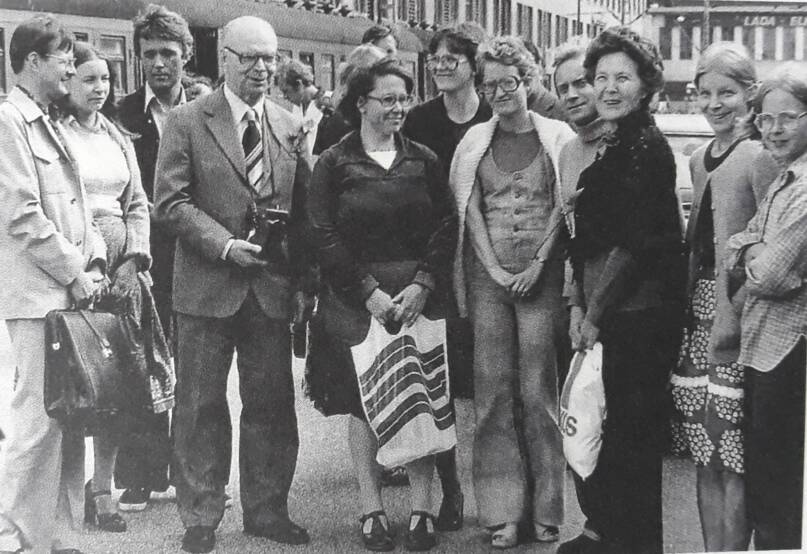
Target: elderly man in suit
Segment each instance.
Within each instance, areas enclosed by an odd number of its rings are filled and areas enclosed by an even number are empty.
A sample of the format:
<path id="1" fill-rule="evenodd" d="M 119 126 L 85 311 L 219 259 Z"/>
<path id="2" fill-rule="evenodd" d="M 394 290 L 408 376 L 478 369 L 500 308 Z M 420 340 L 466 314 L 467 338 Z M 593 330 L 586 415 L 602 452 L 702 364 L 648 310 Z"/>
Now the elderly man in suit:
<path id="1" fill-rule="evenodd" d="M 300 122 L 266 98 L 277 50 L 277 38 L 269 22 L 246 15 L 230 22 L 224 27 L 223 47 L 224 85 L 213 94 L 171 110 L 161 141 L 156 172 L 156 216 L 177 235 L 173 299 L 178 331 L 177 399 L 174 424 L 174 471 L 180 515 L 186 530 L 182 547 L 189 552 L 209 552 L 215 544 L 215 529 L 223 515 L 225 486 L 231 455 L 231 432 L 225 385 L 235 349 L 237 354 L 242 406 L 240 426 L 240 484 L 245 532 L 289 544 L 308 543 L 308 533 L 289 519 L 287 499 L 296 464 L 298 441 L 291 362 L 289 321 L 291 312 L 299 314 L 308 288 L 304 284 L 308 258 L 303 245 L 305 187 L 310 173 Z M 264 241 L 265 230 L 276 240 Z"/>
<path id="2" fill-rule="evenodd" d="M 62 139 L 60 125 L 49 118 L 47 106 L 67 94 L 66 84 L 75 73 L 71 38 L 51 16 L 38 15 L 16 27 L 8 49 L 17 84 L 0 108 L 0 289 L 0 318 L 6 322 L 16 363 L 11 404 L 8 408 L 8 435 L 0 455 L 0 552 L 32 551 L 37 553 L 66 552 L 80 554 L 78 550 L 62 548 L 55 535 L 76 522 L 83 498 L 83 436 L 64 432 L 57 421 L 49 418 L 44 409 L 45 315 L 51 310 L 68 308 L 72 302 L 82 301 L 94 295 L 103 279 L 105 251 L 103 240 L 92 222 L 87 197 L 71 153 Z"/>

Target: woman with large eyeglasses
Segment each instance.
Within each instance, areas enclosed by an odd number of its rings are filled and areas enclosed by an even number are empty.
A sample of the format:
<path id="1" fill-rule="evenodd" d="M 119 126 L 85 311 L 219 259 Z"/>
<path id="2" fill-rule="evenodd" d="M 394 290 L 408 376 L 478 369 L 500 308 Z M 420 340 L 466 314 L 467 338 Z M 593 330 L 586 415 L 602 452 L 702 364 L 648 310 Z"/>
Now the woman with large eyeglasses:
<path id="1" fill-rule="evenodd" d="M 314 167 L 308 201 L 309 218 L 323 282 L 317 315 L 311 323 L 310 351 L 307 360 L 307 389 L 317 408 L 326 415 L 349 414 L 349 443 L 360 489 L 361 537 L 366 549 L 377 551 L 393 550 L 395 544 L 382 500 L 376 459 L 377 441 L 362 407 L 350 346 L 361 343 L 367 335 L 372 316 L 386 326 L 410 325 L 423 313 L 431 318 L 444 317 L 453 248 L 456 240 L 457 224 L 451 195 L 445 181 L 446 173 L 433 152 L 399 133 L 405 116 L 412 103 L 413 81 L 396 60 L 387 58 L 353 74 L 341 109 L 356 130 L 322 154 Z M 431 506 L 431 482 L 434 466 L 431 456 L 407 463 L 412 509 L 403 544 L 410 550 L 428 550 L 436 544 Z"/>
<path id="2" fill-rule="evenodd" d="M 743 439 L 743 367 L 737 363 L 740 344 L 740 316 L 728 297 L 729 274 L 719 268 L 729 237 L 744 228 L 778 171 L 773 159 L 764 150 L 752 122 L 751 104 L 757 81 L 753 62 L 743 46 L 729 42 L 717 42 L 703 52 L 697 66 L 694 79 L 700 108 L 716 137 L 694 152 L 690 160 L 693 189 L 693 203 L 686 234 L 689 251 L 689 309 L 680 361 L 671 378 L 673 400 L 675 408 L 672 429 L 674 450 L 690 453 L 696 467 L 699 512 L 706 551 L 746 550 L 750 536 L 745 505 Z"/>
<path id="3" fill-rule="evenodd" d="M 491 532 L 490 546 L 499 549 L 517 546 L 519 522 L 530 513 L 538 542 L 557 541 L 564 514 L 563 497 L 565 464 L 557 421 L 558 401 L 557 347 L 565 330 L 562 325 L 563 258 L 558 246 L 561 207 L 558 201 L 558 158 L 562 146 L 576 135 L 568 125 L 528 111 L 527 103 L 534 60 L 519 38 L 507 36 L 493 38 L 480 46 L 476 59 L 483 78 L 480 88 L 495 113 L 491 120 L 472 127 L 460 142 L 452 162 L 450 181 L 457 205 L 461 228 L 466 229 L 471 243 L 466 247 L 461 232 L 455 263 L 455 290 L 461 313 L 469 312 L 474 331 L 474 404 L 476 419 L 473 452 L 473 478 L 479 521 Z M 515 420 L 514 403 L 519 395 L 523 406 L 522 438 Z M 528 474 L 534 481 L 535 494 L 528 498 Z"/>
<path id="4" fill-rule="evenodd" d="M 603 353 L 602 368 L 607 416 L 603 425 L 602 443 L 595 470 L 584 480 L 575 474 L 579 504 L 587 519 L 582 534 L 558 547 L 558 554 L 613 552 L 628 554 L 662 553 L 662 457 L 666 442 L 665 394 L 670 372 L 677 358 L 684 302 L 685 259 L 683 253 L 681 220 L 675 188 L 676 166 L 672 150 L 650 114 L 649 105 L 654 94 L 663 87 L 662 62 L 655 45 L 625 26 L 603 30 L 590 44 L 584 60 L 587 80 L 593 84 L 597 111 L 602 119 L 615 125 L 614 133 L 605 137 L 596 160 L 580 174 L 577 188 L 580 193 L 574 206 L 575 232 L 570 248 L 576 291 L 571 299 L 570 332 L 573 348 L 584 352 L 600 341 Z"/>
<path id="5" fill-rule="evenodd" d="M 741 344 L 738 362 L 745 366 L 746 440 L 745 446 L 746 494 L 756 550 L 800 549 L 802 545 L 805 402 L 805 338 L 807 331 L 807 149 L 807 71 L 795 64 L 788 64 L 761 85 L 756 100 L 761 109 L 755 120 L 764 144 L 784 171 L 772 184 L 746 229 L 728 239 L 728 265 L 743 285 L 737 295 L 745 298 L 741 322 Z"/>
<path id="6" fill-rule="evenodd" d="M 477 24 L 468 22 L 439 30 L 431 39 L 426 64 L 440 95 L 414 107 L 407 116 L 403 129 L 403 134 L 435 151 L 443 166 L 449 167 L 457 145 L 467 130 L 476 124 L 489 120 L 493 113 L 489 105 L 476 91 L 477 70 L 475 57 L 478 45 L 485 37 L 484 30 Z M 451 361 L 450 374 L 452 397 L 472 398 L 472 374 L 473 342 L 468 319 L 456 317 L 456 307 L 452 305 L 447 323 L 448 356 Z M 442 488 L 443 496 L 436 523 L 440 531 L 452 531 L 460 529 L 463 523 L 464 500 L 458 476 L 455 450 L 437 454 L 435 461 Z"/>

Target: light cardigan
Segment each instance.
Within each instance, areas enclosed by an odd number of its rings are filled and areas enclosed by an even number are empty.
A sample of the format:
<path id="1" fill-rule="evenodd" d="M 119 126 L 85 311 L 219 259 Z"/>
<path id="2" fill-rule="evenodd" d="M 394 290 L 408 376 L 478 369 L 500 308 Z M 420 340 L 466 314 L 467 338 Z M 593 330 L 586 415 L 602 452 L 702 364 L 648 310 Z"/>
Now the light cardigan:
<path id="1" fill-rule="evenodd" d="M 468 130 L 458 145 L 451 164 L 449 184 L 454 194 L 459 220 L 458 244 L 455 253 L 453 272 L 454 289 L 460 316 L 467 317 L 467 301 L 463 259 L 466 213 L 470 196 L 475 182 L 477 170 L 482 158 L 488 149 L 499 122 L 499 117 L 495 115 L 489 121 L 476 125 Z M 538 134 L 540 142 L 552 161 L 556 179 L 556 207 L 561 208 L 559 158 L 562 147 L 577 135 L 569 125 L 560 121 L 549 119 L 530 111 L 529 116 Z M 542 251 L 549 252 L 554 246 L 555 241 L 548 241 L 542 247 Z M 548 228 L 551 233 L 557 219 L 551 217 Z M 556 209 L 553 214 L 559 213 Z"/>

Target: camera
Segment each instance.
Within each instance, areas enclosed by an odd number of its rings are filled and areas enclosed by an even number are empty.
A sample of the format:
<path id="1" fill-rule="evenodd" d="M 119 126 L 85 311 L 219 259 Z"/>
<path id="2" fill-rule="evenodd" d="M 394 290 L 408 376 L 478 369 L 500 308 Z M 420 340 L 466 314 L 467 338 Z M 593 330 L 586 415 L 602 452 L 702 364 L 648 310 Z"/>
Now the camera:
<path id="1" fill-rule="evenodd" d="M 279 263 L 288 261 L 287 234 L 287 229 L 290 218 L 289 211 L 278 208 L 259 208 L 253 204 L 249 209 L 247 215 L 247 230 L 246 241 L 261 246 L 262 250 L 259 257 L 265 260 Z"/>

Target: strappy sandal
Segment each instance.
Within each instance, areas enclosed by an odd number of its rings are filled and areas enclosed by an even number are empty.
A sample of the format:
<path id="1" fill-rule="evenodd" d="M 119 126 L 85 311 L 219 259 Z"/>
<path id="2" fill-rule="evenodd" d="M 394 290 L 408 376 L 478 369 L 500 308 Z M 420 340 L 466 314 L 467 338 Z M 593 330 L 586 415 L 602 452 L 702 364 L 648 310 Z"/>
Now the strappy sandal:
<path id="1" fill-rule="evenodd" d="M 121 533 L 127 531 L 127 522 L 116 512 L 101 513 L 97 509 L 96 498 L 103 496 L 111 496 L 111 490 L 106 490 L 93 492 L 91 489 L 91 482 L 87 482 L 85 486 L 84 520 L 85 524 L 91 525 L 103 531 L 117 533 Z"/>
<path id="2" fill-rule="evenodd" d="M 394 550 L 395 544 L 390 532 L 389 522 L 386 513 L 382 510 L 378 510 L 364 515 L 360 517 L 360 530 L 363 543 L 366 549 L 380 552 Z M 369 528 L 366 526 L 367 521 L 371 521 Z"/>
<path id="3" fill-rule="evenodd" d="M 423 511 L 411 511 L 409 524 L 404 543 L 406 550 L 418 552 L 421 551 L 427 551 L 436 546 L 437 542 L 434 530 L 434 516 L 427 512 Z"/>
<path id="4" fill-rule="evenodd" d="M 492 548 L 501 550 L 513 548 L 518 545 L 518 526 L 516 522 L 511 522 L 495 527 L 491 536 L 490 542 Z"/>

